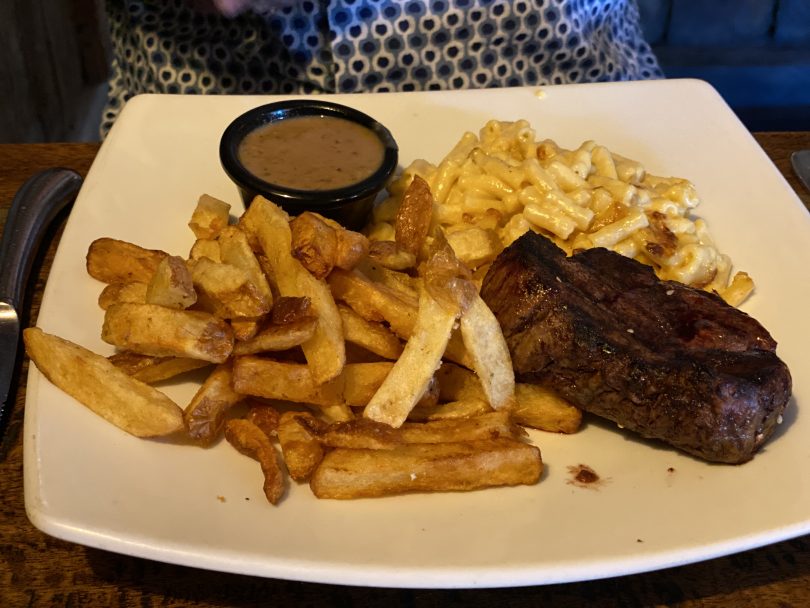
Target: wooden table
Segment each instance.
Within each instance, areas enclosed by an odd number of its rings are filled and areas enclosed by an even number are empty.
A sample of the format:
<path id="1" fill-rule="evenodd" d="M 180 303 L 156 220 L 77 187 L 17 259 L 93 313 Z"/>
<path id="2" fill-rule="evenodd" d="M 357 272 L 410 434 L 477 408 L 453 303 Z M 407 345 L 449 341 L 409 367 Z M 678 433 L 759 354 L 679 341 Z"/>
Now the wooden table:
<path id="1" fill-rule="evenodd" d="M 291 605 L 359 607 L 382 604 L 391 608 L 419 606 L 467 607 L 490 606 L 677 606 L 686 607 L 709 606 L 810 606 L 810 536 L 707 562 L 645 574 L 584 583 L 526 588 L 482 590 L 396 590 L 307 584 L 210 572 L 114 554 L 57 540 L 38 531 L 29 522 L 24 511 L 22 430 L 27 362 L 17 372 L 16 400 L 12 417 L 0 444 L 0 606 L 216 606 Z M 4 224 L 13 195 L 26 178 L 45 167 L 66 166 L 85 174 L 98 150 L 95 144 L 43 144 L 39 145 L 0 145 L 0 227 Z M 810 147 L 810 133 L 757 133 L 756 138 L 810 209 L 810 193 L 804 191 L 790 169 L 789 155 L 793 150 Z M 62 227 L 56 227 L 42 261 L 35 267 L 30 302 L 26 303 L 27 323 L 33 324 Z"/>

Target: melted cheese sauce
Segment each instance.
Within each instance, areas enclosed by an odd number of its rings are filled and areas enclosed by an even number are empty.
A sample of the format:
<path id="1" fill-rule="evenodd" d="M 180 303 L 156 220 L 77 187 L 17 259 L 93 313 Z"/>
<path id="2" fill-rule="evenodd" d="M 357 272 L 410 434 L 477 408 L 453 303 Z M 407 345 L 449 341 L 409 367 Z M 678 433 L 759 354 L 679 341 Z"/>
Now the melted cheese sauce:
<path id="1" fill-rule="evenodd" d="M 249 133 L 239 145 L 238 157 L 246 169 L 266 182 L 284 187 L 302 190 L 328 190 L 346 187 L 366 179 L 382 164 L 385 151 L 383 143 L 374 132 L 363 126 L 342 118 L 314 116 L 307 116 L 287 119 L 262 126 Z"/>

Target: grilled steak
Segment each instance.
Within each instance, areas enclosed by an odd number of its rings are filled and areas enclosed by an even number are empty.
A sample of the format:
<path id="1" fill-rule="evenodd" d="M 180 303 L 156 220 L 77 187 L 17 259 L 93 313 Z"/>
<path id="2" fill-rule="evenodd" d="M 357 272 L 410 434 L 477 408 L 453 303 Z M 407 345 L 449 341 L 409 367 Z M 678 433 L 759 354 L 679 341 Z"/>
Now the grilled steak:
<path id="1" fill-rule="evenodd" d="M 772 433 L 791 395 L 791 377 L 787 366 L 775 355 L 776 342 L 756 320 L 729 305 L 715 295 L 674 282 L 659 280 L 650 267 L 599 247 L 568 256 L 551 241 L 530 231 L 512 244 L 494 262 L 484 279 L 481 294 L 499 320 L 511 352 L 516 376 L 521 381 L 545 385 L 578 406 L 646 437 L 662 440 L 686 452 L 713 462 L 738 463 L 748 461 Z"/>

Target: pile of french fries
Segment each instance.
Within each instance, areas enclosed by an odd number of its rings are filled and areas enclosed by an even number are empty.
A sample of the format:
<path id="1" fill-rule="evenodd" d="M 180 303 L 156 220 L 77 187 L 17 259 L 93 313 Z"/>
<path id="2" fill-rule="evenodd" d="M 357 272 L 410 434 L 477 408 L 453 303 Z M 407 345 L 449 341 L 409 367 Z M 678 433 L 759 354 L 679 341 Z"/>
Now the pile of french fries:
<path id="1" fill-rule="evenodd" d="M 196 239 L 187 257 L 102 237 L 89 245 L 87 273 L 106 284 L 97 300 L 105 315 L 100 336 L 118 351 L 108 358 L 33 327 L 23 333 L 28 356 L 52 383 L 119 428 L 138 437 L 185 436 L 204 448 L 224 438 L 239 451 L 259 461 L 264 477 L 264 493 L 271 504 L 283 499 L 290 481 L 309 484 L 316 497 L 343 499 L 417 492 L 456 491 L 538 482 L 543 467 L 539 449 L 529 442 L 523 426 L 570 434 L 580 427 L 581 411 L 540 387 L 516 383 L 508 350 L 496 318 L 479 296 L 477 280 L 435 227 L 431 189 L 417 175 L 399 202 L 392 240 L 373 241 L 313 212 L 292 218 L 270 201 L 258 196 L 239 219 L 231 218 L 229 204 L 204 194 L 188 222 Z M 183 408 L 153 386 L 202 367 L 211 370 L 190 402 Z"/>

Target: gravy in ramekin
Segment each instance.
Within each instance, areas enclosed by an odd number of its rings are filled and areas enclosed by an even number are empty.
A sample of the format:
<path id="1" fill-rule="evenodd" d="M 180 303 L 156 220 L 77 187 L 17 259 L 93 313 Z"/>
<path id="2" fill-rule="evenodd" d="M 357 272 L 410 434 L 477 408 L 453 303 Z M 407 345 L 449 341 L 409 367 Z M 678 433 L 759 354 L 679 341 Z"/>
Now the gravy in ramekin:
<path id="1" fill-rule="evenodd" d="M 269 123 L 247 134 L 239 146 L 238 157 L 244 167 L 259 178 L 271 184 L 287 188 L 302 190 L 333 190 L 353 185 L 371 176 L 381 166 L 385 153 L 384 144 L 372 130 L 345 119 L 328 116 L 302 116 Z"/>

